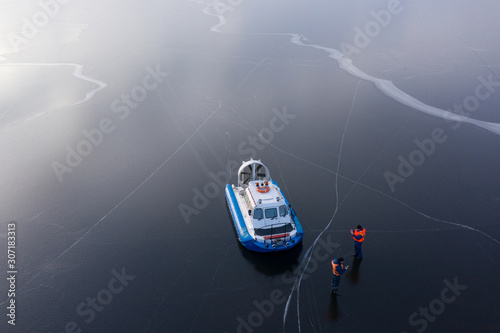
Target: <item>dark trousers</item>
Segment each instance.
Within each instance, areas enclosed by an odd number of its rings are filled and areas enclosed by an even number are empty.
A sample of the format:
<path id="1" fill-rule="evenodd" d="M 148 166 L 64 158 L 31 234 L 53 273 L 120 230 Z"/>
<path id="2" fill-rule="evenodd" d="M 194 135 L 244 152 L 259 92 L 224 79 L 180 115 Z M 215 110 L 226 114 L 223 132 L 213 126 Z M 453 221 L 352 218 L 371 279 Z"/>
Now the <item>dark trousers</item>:
<path id="1" fill-rule="evenodd" d="M 363 257 L 362 254 L 362 242 L 358 242 L 356 241 L 354 242 L 355 256 L 361 259 Z"/>
<path id="2" fill-rule="evenodd" d="M 339 285 L 341 276 L 339 275 L 335 275 L 334 273 L 332 280 L 332 288 L 333 286 L 334 290 L 337 290 Z"/>

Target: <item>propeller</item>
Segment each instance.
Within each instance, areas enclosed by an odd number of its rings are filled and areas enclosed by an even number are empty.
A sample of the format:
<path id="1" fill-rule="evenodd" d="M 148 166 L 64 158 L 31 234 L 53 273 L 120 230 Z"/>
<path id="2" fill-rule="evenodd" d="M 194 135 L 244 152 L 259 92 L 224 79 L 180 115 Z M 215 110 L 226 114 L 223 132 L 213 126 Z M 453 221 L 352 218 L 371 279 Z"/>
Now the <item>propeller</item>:
<path id="1" fill-rule="evenodd" d="M 246 175 L 248 176 L 244 178 L 243 181 L 244 184 L 248 183 L 248 181 L 252 180 L 253 170 L 253 165 L 251 164 L 246 167 L 245 168 L 241 173 L 242 175 Z"/>
<path id="2" fill-rule="evenodd" d="M 266 177 L 266 173 L 259 173 L 259 170 L 262 169 L 263 165 L 261 164 L 259 164 L 256 169 L 256 176 L 259 177 Z"/>
<path id="3" fill-rule="evenodd" d="M 269 172 L 265 165 L 264 165 L 259 161 L 250 160 L 252 161 L 244 162 L 245 166 L 239 171 L 239 183 L 242 185 L 247 185 L 250 181 L 263 180 L 269 180 L 270 178 Z"/>

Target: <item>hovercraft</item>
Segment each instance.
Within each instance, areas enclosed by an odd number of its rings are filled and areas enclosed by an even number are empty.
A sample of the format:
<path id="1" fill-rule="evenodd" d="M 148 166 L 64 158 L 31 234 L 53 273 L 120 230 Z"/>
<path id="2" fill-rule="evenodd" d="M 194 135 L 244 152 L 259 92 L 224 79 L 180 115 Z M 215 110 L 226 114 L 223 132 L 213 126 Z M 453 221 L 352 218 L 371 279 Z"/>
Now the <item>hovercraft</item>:
<path id="1" fill-rule="evenodd" d="M 259 160 L 251 160 L 243 162 L 238 172 L 238 186 L 227 184 L 225 192 L 227 202 L 239 240 L 244 247 L 250 250 L 260 252 L 276 252 L 290 249 L 301 242 L 303 235 L 303 229 L 294 211 L 276 182 L 271 179 L 268 168 Z"/>

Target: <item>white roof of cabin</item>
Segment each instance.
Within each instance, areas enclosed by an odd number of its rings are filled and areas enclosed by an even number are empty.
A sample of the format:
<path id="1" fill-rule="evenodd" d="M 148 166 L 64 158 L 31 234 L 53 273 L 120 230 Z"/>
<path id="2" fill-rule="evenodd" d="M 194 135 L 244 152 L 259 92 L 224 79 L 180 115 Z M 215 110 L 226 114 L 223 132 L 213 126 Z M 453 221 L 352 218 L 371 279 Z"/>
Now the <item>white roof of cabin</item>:
<path id="1" fill-rule="evenodd" d="M 248 188 L 255 202 L 256 206 L 260 208 L 277 207 L 285 203 L 284 199 L 279 190 L 274 184 L 270 182 L 268 183 L 269 191 L 265 193 L 261 193 L 257 191 L 257 183 L 262 186 L 266 186 L 263 182 L 257 181 L 253 181 L 249 183 Z"/>

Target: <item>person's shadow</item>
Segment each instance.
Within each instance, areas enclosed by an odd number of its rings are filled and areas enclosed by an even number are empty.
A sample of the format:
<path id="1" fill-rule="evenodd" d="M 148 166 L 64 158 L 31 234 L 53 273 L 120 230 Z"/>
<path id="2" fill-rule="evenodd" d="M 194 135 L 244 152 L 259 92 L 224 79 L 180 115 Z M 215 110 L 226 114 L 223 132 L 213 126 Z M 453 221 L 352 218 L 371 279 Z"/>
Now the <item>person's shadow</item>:
<path id="1" fill-rule="evenodd" d="M 360 275 L 359 270 L 362 260 L 363 259 L 354 258 L 352 263 L 347 273 L 347 277 L 352 284 L 357 284 L 360 280 Z M 327 318 L 333 321 L 337 320 L 341 315 L 338 305 L 338 297 L 332 292 L 329 298 L 331 298 L 328 310 Z"/>
<path id="2" fill-rule="evenodd" d="M 334 294 L 332 290 L 330 297 L 331 298 L 330 303 L 328 310 L 327 317 L 328 319 L 333 321 L 338 319 L 340 316 L 341 315 L 338 308 L 338 304 L 337 295 Z"/>
<path id="3" fill-rule="evenodd" d="M 348 278 L 352 285 L 353 284 L 357 284 L 360 280 L 360 275 L 359 270 L 362 260 L 363 259 L 354 258 L 352 264 L 351 263 L 351 268 L 348 272 Z"/>

